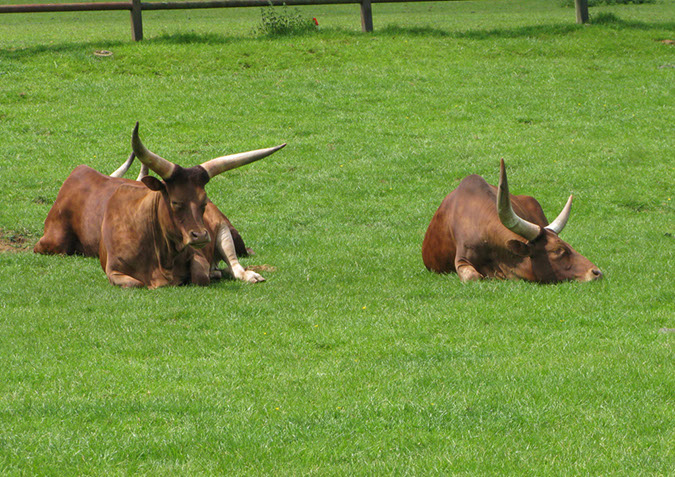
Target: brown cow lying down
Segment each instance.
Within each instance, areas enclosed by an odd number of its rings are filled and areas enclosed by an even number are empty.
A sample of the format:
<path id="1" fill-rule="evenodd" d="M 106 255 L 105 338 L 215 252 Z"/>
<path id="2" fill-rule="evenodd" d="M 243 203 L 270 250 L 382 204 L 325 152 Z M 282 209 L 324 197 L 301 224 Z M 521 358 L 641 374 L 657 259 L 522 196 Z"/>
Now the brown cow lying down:
<path id="1" fill-rule="evenodd" d="M 35 253 L 98 255 L 102 266 L 111 283 L 119 286 L 155 288 L 161 286 L 188 283 L 207 285 L 213 276 L 211 272 L 220 259 L 227 261 L 233 274 L 237 278 L 252 282 L 259 281 L 263 278 L 251 271 L 246 271 L 238 263 L 228 221 L 222 213 L 208 200 L 204 187 L 211 178 L 221 173 L 263 158 L 279 150 L 286 145 L 216 158 L 194 167 L 185 169 L 164 159 L 145 148 L 139 137 L 137 123 L 132 136 L 132 146 L 135 156 L 164 180 L 146 176 L 141 182 L 103 175 L 86 166 L 78 166 L 65 181 L 45 222 L 45 232 L 35 248 Z"/>
<path id="2" fill-rule="evenodd" d="M 81 207 L 64 203 L 75 199 L 74 195 L 69 192 L 73 187 L 65 187 L 62 195 L 56 200 L 62 202 L 59 208 L 51 210 L 46 221 L 45 228 L 50 232 L 43 237 L 33 251 L 37 253 L 50 254 L 63 254 L 70 255 L 75 254 L 92 257 L 98 257 L 100 242 L 100 228 L 105 200 L 90 201 Z M 248 256 L 249 252 L 240 234 L 225 216 L 231 234 L 237 257 Z M 48 237 L 61 230 L 63 226 L 63 213 L 58 211 L 66 209 L 73 212 L 69 223 L 73 233 L 65 234 L 66 240 L 59 240 L 54 237 Z M 133 151 L 126 162 L 109 176 L 115 178 L 122 178 L 131 166 L 135 158 Z M 101 198 L 108 182 L 97 175 L 92 183 L 102 192 L 96 197 Z M 148 169 L 146 165 L 142 164 L 141 172 L 135 181 L 139 181 L 148 174 Z M 211 207 L 217 207 L 209 201 L 205 214 L 205 221 L 209 222 L 208 213 Z M 77 180 L 69 177 L 69 181 L 73 182 Z M 78 174 L 73 177 L 77 178 Z"/>
<path id="3" fill-rule="evenodd" d="M 485 278 L 520 279 L 543 283 L 551 283 L 569 280 L 584 281 L 596 280 L 602 277 L 601 271 L 591 262 L 558 237 L 568 220 L 571 208 L 572 195 L 568 200 L 561 214 L 549 225 L 540 205 L 533 197 L 509 195 L 505 165 L 501 160 L 499 187 L 488 185 L 482 177 L 475 175 L 468 176 L 443 201 L 433 217 L 424 238 L 422 252 L 424 264 L 429 270 L 439 273 L 457 272 L 462 282 Z"/>
<path id="4" fill-rule="evenodd" d="M 249 252 L 241 236 L 228 219 L 209 199 L 204 214 L 204 223 L 211 235 L 216 237 L 216 241 L 211 241 L 203 248 L 195 251 L 195 253 L 203 255 L 205 260 L 210 263 L 210 279 L 221 279 L 224 273 L 236 279 L 251 283 L 266 281 L 262 276 L 253 271 L 244 269 L 239 263 L 237 257 L 248 256 Z M 111 177 L 123 177 L 131 166 L 135 158 L 135 154 L 133 151 L 127 161 L 111 174 Z M 148 175 L 149 170 L 146 164 L 142 163 L 141 169 L 136 180 L 138 182 Z M 217 268 L 221 260 L 225 262 L 227 266 L 225 270 Z M 229 230 L 229 234 L 224 230 L 219 230 L 226 226 Z"/>

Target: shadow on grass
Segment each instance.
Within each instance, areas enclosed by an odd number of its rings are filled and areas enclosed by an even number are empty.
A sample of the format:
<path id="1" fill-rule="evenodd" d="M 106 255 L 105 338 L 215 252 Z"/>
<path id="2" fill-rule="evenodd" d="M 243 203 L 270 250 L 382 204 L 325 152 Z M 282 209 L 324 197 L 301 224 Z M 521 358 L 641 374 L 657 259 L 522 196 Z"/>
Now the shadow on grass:
<path id="1" fill-rule="evenodd" d="M 15 59 L 43 54 L 44 53 L 57 53 L 80 52 L 84 49 L 91 49 L 92 51 L 100 49 L 110 49 L 121 46 L 126 45 L 128 42 L 120 41 L 101 41 L 93 42 L 83 41 L 81 42 L 67 42 L 55 44 L 44 44 L 22 48 L 21 47 L 5 49 L 0 49 L 0 58 Z"/>
<path id="2" fill-rule="evenodd" d="M 611 13 L 601 13 L 596 16 L 592 16 L 588 25 L 580 25 L 573 23 L 564 23 L 544 25 L 537 25 L 509 28 L 481 29 L 461 31 L 450 31 L 429 27 L 403 27 L 395 25 L 387 26 L 376 31 L 377 34 L 431 37 L 441 37 L 482 40 L 489 39 L 534 37 L 549 36 L 561 36 L 576 32 L 593 25 L 610 26 L 617 29 L 652 30 L 668 30 L 675 29 L 675 22 L 666 22 L 650 23 L 638 21 L 630 21 L 624 20 Z"/>
<path id="3" fill-rule="evenodd" d="M 213 33 L 205 33 L 203 34 L 194 32 L 184 33 L 178 33 L 168 34 L 166 33 L 148 40 L 143 40 L 154 44 L 155 43 L 178 44 L 209 44 L 218 45 L 227 44 L 242 40 L 245 38 L 221 35 Z"/>
<path id="4" fill-rule="evenodd" d="M 38 55 L 45 53 L 73 53 L 82 52 L 82 50 L 89 50 L 93 51 L 101 49 L 110 50 L 120 47 L 130 47 L 134 45 L 133 41 L 114 40 L 112 41 L 102 40 L 104 41 L 77 41 L 52 44 L 46 44 L 38 45 L 22 48 L 21 47 L 4 49 L 0 49 L 0 58 L 17 59 Z M 164 34 L 154 38 L 144 40 L 138 43 L 140 47 L 144 44 L 215 44 L 226 44 L 246 39 L 239 37 L 230 37 L 222 35 L 212 34 L 186 33 L 178 33 L 176 34 Z"/>
<path id="5" fill-rule="evenodd" d="M 612 26 L 618 29 L 650 30 L 660 29 L 675 30 L 675 21 L 652 23 L 648 23 L 635 20 L 624 20 L 612 13 L 601 13 L 591 16 L 590 21 L 592 25 Z"/>
<path id="6" fill-rule="evenodd" d="M 409 27 L 394 25 L 385 26 L 368 35 L 387 36 L 395 35 L 397 36 L 485 40 L 505 38 L 530 38 L 568 35 L 590 26 L 597 25 L 619 29 L 652 30 L 675 30 L 675 22 L 658 22 L 652 23 L 624 20 L 611 13 L 602 13 L 592 17 L 589 25 L 580 25 L 572 23 L 564 23 L 544 25 L 537 25 L 509 28 L 481 29 L 462 31 L 452 31 L 429 27 Z M 191 32 L 183 33 L 163 34 L 154 38 L 144 40 L 139 44 L 177 44 L 181 45 L 198 44 L 207 44 L 220 45 L 243 41 L 253 41 L 261 39 L 276 39 L 285 37 L 285 35 L 260 35 L 253 37 L 242 37 L 221 35 L 212 33 L 202 33 Z M 78 52 L 85 48 L 97 49 L 102 48 L 109 49 L 122 46 L 131 46 L 132 42 L 117 40 L 116 41 L 80 42 L 71 42 L 0 50 L 0 58 L 18 58 L 46 53 Z M 361 36 L 367 35 L 362 32 L 333 28 L 316 32 L 286 35 L 289 37 L 330 36 L 338 35 Z"/>
<path id="7" fill-rule="evenodd" d="M 402 35 L 406 36 L 450 38 L 483 40 L 488 39 L 531 37 L 558 35 L 565 35 L 579 30 L 581 27 L 574 24 L 560 24 L 556 25 L 529 26 L 514 28 L 484 29 L 479 30 L 455 31 L 447 31 L 430 27 L 402 27 L 395 25 L 390 25 L 380 29 L 375 32 L 379 35 Z"/>

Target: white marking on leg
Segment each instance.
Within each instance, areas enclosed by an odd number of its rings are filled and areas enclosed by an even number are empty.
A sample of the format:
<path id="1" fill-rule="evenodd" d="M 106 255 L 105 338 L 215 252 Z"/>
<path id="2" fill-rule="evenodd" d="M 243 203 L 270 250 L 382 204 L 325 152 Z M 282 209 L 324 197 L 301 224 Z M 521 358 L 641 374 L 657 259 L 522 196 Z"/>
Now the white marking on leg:
<path id="1" fill-rule="evenodd" d="M 462 282 L 475 281 L 481 280 L 485 277 L 480 273 L 470 264 L 464 260 L 457 260 L 455 263 L 455 268 L 459 277 Z"/>
<path id="2" fill-rule="evenodd" d="M 216 240 L 216 246 L 218 251 L 226 262 L 234 278 L 240 280 L 250 283 L 257 283 L 265 280 L 262 276 L 250 270 L 245 270 L 238 261 L 236 254 L 235 247 L 230 230 L 227 224 L 221 223 L 218 229 Z"/>

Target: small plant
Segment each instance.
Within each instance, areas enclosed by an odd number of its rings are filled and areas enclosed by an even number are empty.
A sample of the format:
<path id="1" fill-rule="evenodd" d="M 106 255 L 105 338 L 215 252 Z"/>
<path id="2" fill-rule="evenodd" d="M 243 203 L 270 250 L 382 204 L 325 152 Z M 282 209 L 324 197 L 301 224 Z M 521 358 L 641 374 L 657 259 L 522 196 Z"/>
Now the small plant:
<path id="1" fill-rule="evenodd" d="M 285 3 L 282 7 L 271 5 L 261 8 L 261 21 L 255 32 L 259 34 L 273 36 L 303 34 L 316 31 L 318 28 L 318 23 L 315 18 L 310 18 L 304 17 L 296 10 L 289 8 Z"/>

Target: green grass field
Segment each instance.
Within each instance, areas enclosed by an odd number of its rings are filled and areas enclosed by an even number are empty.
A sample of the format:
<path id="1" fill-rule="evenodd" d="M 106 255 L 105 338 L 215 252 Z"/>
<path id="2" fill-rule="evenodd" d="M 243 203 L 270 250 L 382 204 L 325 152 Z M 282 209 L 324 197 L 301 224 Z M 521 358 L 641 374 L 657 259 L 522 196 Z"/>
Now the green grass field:
<path id="1" fill-rule="evenodd" d="M 131 43 L 127 12 L 0 15 L 0 233 L 5 250 L 0 255 L 0 474 L 7 475 L 629 475 L 675 474 L 675 332 L 675 267 L 674 45 L 662 42 L 675 37 L 675 1 L 591 8 L 591 25 L 575 25 L 574 10 L 549 0 L 374 4 L 375 33 L 361 34 L 358 5 L 303 7 L 297 11 L 320 22 L 318 33 L 271 38 L 255 34 L 260 8 L 144 13 L 145 41 Z M 96 259 L 36 255 L 30 252 L 62 182 L 78 163 L 109 173 L 128 157 L 132 127 L 138 119 L 146 146 L 180 165 L 193 165 L 223 154 L 288 142 L 286 149 L 260 162 L 219 176 L 206 186 L 210 197 L 232 220 L 256 255 L 242 261 L 245 266 L 267 266 L 266 282 L 255 286 L 225 280 L 212 286 L 127 291 L 110 286 Z M 574 192 L 572 218 L 561 236 L 601 268 L 607 278 L 599 283 L 546 286 L 520 282 L 461 283 L 456 275 L 441 276 L 425 271 L 420 252 L 424 231 L 441 200 L 468 174 L 477 173 L 496 184 L 500 157 L 506 159 L 512 193 L 535 195 L 551 219 Z M 114 52 L 109 58 L 93 55 L 100 48 Z"/>

